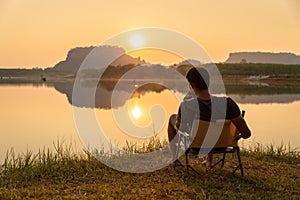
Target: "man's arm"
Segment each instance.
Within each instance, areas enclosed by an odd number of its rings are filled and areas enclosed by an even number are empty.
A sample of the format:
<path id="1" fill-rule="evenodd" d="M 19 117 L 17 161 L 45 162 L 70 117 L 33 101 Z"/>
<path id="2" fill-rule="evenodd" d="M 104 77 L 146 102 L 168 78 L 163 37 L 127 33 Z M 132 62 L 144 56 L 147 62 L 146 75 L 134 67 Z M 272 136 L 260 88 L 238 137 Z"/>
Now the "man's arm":
<path id="1" fill-rule="evenodd" d="M 249 128 L 248 127 L 246 122 L 242 116 L 239 116 L 231 120 L 234 124 L 241 134 L 241 137 L 244 139 L 246 139 L 250 137 L 251 136 L 251 132 Z"/>

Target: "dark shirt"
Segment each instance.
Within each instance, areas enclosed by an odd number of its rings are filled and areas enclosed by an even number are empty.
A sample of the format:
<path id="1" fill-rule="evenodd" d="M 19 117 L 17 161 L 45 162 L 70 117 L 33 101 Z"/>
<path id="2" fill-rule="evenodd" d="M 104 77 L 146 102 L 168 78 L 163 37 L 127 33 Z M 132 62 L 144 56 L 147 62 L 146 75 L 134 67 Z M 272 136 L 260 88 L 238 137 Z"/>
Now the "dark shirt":
<path id="1" fill-rule="evenodd" d="M 198 119 L 206 121 L 229 120 L 233 119 L 237 117 L 241 114 L 240 110 L 238 106 L 231 98 L 227 97 L 220 97 L 212 96 L 210 100 L 204 100 L 197 98 L 195 98 L 183 101 L 180 106 L 177 119 L 181 124 L 185 124 L 184 129 L 180 128 L 183 131 L 189 132 L 192 125 L 194 119 Z"/>

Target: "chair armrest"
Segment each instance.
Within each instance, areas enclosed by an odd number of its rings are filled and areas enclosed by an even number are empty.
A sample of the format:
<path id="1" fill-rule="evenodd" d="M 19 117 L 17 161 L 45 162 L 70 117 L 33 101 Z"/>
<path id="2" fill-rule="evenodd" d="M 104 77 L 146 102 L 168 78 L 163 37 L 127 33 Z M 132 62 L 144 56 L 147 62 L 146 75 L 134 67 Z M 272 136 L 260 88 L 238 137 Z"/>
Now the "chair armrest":
<path id="1" fill-rule="evenodd" d="M 238 132 L 235 137 L 235 141 L 237 141 L 242 138 L 241 134 L 242 133 Z M 243 119 L 245 116 L 245 109 L 244 111 L 243 109 L 241 115 Z"/>
<path id="2" fill-rule="evenodd" d="M 189 134 L 185 132 L 183 132 L 179 130 L 178 131 L 177 133 L 184 137 L 189 137 Z"/>
<path id="3" fill-rule="evenodd" d="M 241 139 L 242 138 L 240 133 L 235 136 L 235 141 L 237 141 Z"/>

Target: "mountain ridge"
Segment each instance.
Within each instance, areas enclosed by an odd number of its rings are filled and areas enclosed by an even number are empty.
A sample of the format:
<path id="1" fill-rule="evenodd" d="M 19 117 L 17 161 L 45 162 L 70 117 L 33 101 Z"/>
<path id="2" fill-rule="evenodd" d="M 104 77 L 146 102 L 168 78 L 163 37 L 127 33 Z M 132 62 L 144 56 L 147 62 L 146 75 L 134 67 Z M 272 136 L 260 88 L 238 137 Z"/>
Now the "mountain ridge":
<path id="1" fill-rule="evenodd" d="M 120 56 L 109 65 L 114 66 L 122 66 L 130 64 L 135 65 L 147 64 L 147 62 L 139 57 L 135 58 L 127 54 L 123 48 L 115 46 L 111 46 L 107 45 L 108 46 L 93 47 L 95 46 L 85 47 L 79 47 L 73 48 L 68 51 L 66 59 L 57 63 L 54 67 L 48 69 L 55 71 L 64 71 L 77 72 L 82 63 L 87 56 L 95 49 L 95 51 L 100 51 L 99 55 L 101 55 L 100 59 L 105 59 L 116 55 Z M 287 53 L 283 52 L 279 53 L 263 52 L 237 52 L 229 53 L 229 56 L 224 63 L 259 63 L 282 64 L 300 64 L 300 56 L 293 53 Z M 196 66 L 201 65 L 201 61 L 190 59 L 188 59 L 181 62 L 170 65 L 173 67 L 178 67 L 181 65 L 185 65 L 190 64 Z M 90 66 L 96 68 L 97 63 L 99 63 L 99 57 L 97 57 Z"/>
<path id="2" fill-rule="evenodd" d="M 230 53 L 228 59 L 224 62 L 227 63 L 263 63 L 282 64 L 300 64 L 300 56 L 293 53 L 285 52 L 276 53 L 270 52 L 261 52 L 257 51 L 259 52 L 238 52 Z"/>
<path id="3" fill-rule="evenodd" d="M 113 55 L 120 55 L 118 58 L 113 61 L 110 65 L 115 66 L 120 66 L 130 64 L 137 65 L 142 64 L 146 64 L 145 60 L 141 60 L 139 57 L 135 58 L 127 54 L 126 53 L 124 49 L 119 47 L 114 46 L 110 46 L 106 45 L 108 46 L 93 47 L 95 46 L 85 47 L 79 47 L 73 48 L 68 51 L 66 59 L 57 63 L 51 70 L 58 71 L 68 71 L 77 72 L 85 58 L 94 50 L 97 51 L 101 51 L 103 58 L 106 58 Z M 95 63 L 100 61 L 98 57 L 97 60 L 94 60 Z M 94 68 L 96 67 L 95 65 Z"/>

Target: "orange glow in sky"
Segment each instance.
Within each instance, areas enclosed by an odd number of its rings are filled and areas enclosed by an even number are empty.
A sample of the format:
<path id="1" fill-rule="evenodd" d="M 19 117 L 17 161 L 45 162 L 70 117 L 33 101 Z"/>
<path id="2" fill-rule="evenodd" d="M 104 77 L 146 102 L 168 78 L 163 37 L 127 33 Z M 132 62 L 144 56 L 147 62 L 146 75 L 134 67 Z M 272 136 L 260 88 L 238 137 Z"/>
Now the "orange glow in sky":
<path id="1" fill-rule="evenodd" d="M 172 64 L 181 62 L 181 61 L 185 59 L 183 58 L 178 55 L 174 54 L 174 53 L 158 49 L 154 49 L 146 48 L 148 49 L 143 49 L 130 52 L 127 53 L 133 57 L 139 57 L 146 60 L 146 62 L 149 62 L 153 64 L 157 64 L 172 65 Z"/>
<path id="2" fill-rule="evenodd" d="M 206 1 L 196 0 L 186 1 L 160 0 L 146 1 L 135 0 L 129 1 L 103 1 L 93 0 L 89 1 L 31 0 L 22 1 L 12 0 L 1 0 L 0 5 L 0 25 L 1 29 L 0 36 L 0 67 L 13 68 L 51 67 L 60 61 L 65 59 L 68 51 L 72 48 L 96 45 L 121 32 L 143 27 L 160 27 L 175 30 L 191 38 L 205 48 L 208 53 L 215 62 L 225 61 L 230 52 L 247 51 L 290 52 L 300 55 L 300 4 L 298 0 L 267 0 L 257 1 L 247 0 L 243 1 L 237 0 L 220 1 L 216 0 Z M 134 38 L 135 45 L 141 45 L 141 38 Z"/>

